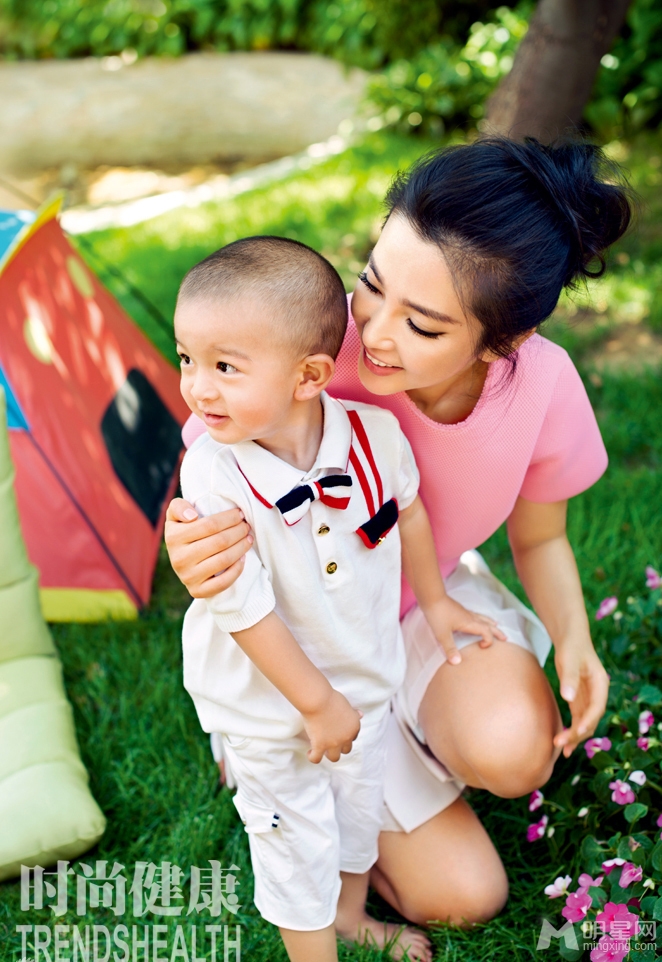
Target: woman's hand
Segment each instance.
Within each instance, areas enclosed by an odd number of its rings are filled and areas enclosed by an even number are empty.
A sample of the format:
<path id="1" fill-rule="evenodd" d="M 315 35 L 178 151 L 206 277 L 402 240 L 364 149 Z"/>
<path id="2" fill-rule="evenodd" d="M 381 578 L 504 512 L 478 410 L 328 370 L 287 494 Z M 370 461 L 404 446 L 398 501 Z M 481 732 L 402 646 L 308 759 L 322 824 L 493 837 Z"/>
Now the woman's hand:
<path id="1" fill-rule="evenodd" d="M 609 678 L 592 645 L 577 645 L 570 642 L 556 647 L 555 663 L 560 683 L 561 695 L 570 707 L 572 720 L 570 728 L 565 729 L 554 738 L 554 745 L 563 748 L 563 756 L 568 757 L 581 741 L 591 736 L 606 709 L 609 685 Z"/>
<path id="2" fill-rule="evenodd" d="M 194 598 L 209 598 L 231 586 L 243 569 L 245 555 L 253 542 L 253 538 L 240 510 L 235 508 L 202 518 L 188 502 L 177 497 L 170 504 L 167 510 L 165 526 L 165 540 L 171 564 L 176 574 Z"/>

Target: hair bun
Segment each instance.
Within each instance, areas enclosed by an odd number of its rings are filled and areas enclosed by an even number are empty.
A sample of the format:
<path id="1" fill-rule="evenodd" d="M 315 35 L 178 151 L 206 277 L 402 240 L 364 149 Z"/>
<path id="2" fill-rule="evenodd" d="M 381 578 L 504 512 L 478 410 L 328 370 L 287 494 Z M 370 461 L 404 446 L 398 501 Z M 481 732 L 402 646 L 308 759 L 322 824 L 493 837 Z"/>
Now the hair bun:
<path id="1" fill-rule="evenodd" d="M 605 272 L 604 253 L 610 245 L 620 238 L 629 226 L 632 214 L 629 189 L 624 182 L 619 168 L 609 162 L 601 148 L 589 143 L 560 141 L 548 146 L 542 144 L 533 138 L 527 138 L 521 148 L 519 160 L 530 174 L 536 179 L 563 221 L 567 222 L 573 255 L 570 259 L 565 286 L 580 276 L 599 277 Z M 596 260 L 599 264 L 596 270 L 589 266 Z"/>

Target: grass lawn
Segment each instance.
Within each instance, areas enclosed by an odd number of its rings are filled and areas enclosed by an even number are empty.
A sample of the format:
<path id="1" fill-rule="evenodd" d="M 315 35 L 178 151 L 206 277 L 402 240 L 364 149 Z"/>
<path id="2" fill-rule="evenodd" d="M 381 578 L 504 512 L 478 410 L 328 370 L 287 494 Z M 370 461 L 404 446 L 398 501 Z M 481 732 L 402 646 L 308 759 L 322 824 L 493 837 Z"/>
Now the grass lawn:
<path id="1" fill-rule="evenodd" d="M 54 633 L 65 667 L 66 684 L 74 706 L 82 753 L 91 775 L 92 790 L 108 818 L 108 831 L 95 851 L 82 862 L 102 859 L 123 864 L 130 886 L 136 861 L 173 862 L 184 870 L 187 915 L 189 866 L 205 867 L 210 857 L 239 866 L 241 910 L 236 918 L 225 913 L 221 922 L 242 924 L 242 954 L 246 962 L 275 962 L 286 958 L 274 929 L 259 918 L 251 903 L 251 877 L 245 836 L 227 791 L 215 792 L 215 769 L 191 703 L 181 684 L 180 631 L 188 599 L 161 553 L 151 605 L 136 623 L 54 627 Z M 601 367 L 607 346 L 619 332 L 636 330 L 654 339 L 662 327 L 662 288 L 662 202 L 659 198 L 661 139 L 646 134 L 630 145 L 612 144 L 609 151 L 625 162 L 644 201 L 640 229 L 618 245 L 612 275 L 591 285 L 590 294 L 564 300 L 546 332 L 570 350 L 586 381 L 611 456 L 611 466 L 604 479 L 572 503 L 569 526 L 591 612 L 605 595 L 643 592 L 645 564 L 662 564 L 662 380 L 654 370 Z M 249 233 L 283 234 L 310 243 L 332 259 L 350 286 L 379 230 L 381 198 L 396 168 L 406 165 L 430 145 L 418 140 L 378 134 L 307 173 L 224 203 L 177 211 L 134 228 L 89 235 L 84 256 L 167 357 L 175 357 L 170 339 L 117 278 L 103 270 L 102 261 L 113 263 L 170 319 L 178 284 L 187 267 L 221 245 Z M 555 850 L 552 843 L 527 844 L 524 834 L 530 816 L 523 801 L 503 801 L 476 791 L 471 798 L 504 858 L 512 885 L 509 905 L 497 920 L 467 932 L 438 927 L 432 931 L 437 959 L 506 962 L 534 958 L 540 918 L 548 906 L 541 889 L 559 874 L 572 873 L 575 853 Z M 48 911 L 21 911 L 18 883 L 0 884 L 0 962 L 19 960 L 21 944 L 16 925 L 54 923 Z M 104 907 L 78 917 L 73 906 L 59 924 L 166 924 L 170 930 L 168 960 L 179 918 L 134 917 L 130 910 L 120 920 Z M 483 549 L 495 572 L 517 591 L 504 532 L 499 530 Z M 192 914 L 182 924 L 198 926 L 198 957 L 210 958 L 209 946 L 199 948 L 204 925 L 220 920 Z M 384 957 L 368 949 L 340 947 L 340 959 L 365 960 Z M 584 763 L 583 752 L 558 766 L 554 779 L 565 779 Z M 375 898 L 374 910 L 388 916 L 390 911 Z M 596 643 L 602 648 L 602 628 L 596 624 Z"/>

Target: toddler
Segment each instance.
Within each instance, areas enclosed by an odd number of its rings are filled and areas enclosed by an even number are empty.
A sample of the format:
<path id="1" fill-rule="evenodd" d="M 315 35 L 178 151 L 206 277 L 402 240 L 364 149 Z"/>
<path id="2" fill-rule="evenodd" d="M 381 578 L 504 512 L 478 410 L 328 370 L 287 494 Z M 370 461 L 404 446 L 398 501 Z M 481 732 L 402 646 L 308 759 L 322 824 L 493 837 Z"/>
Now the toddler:
<path id="1" fill-rule="evenodd" d="M 326 392 L 347 324 L 346 294 L 339 276 L 323 257 L 304 245 L 281 237 L 254 237 L 235 242 L 208 257 L 185 275 L 174 316 L 183 397 L 208 428 L 185 455 L 181 477 L 183 495 L 202 516 L 238 505 L 255 537 L 237 582 L 209 601 L 193 600 L 183 630 L 184 680 L 205 731 L 220 733 L 225 754 L 238 787 L 234 801 L 248 834 L 255 881 L 255 904 L 265 919 L 278 926 L 292 962 L 336 962 L 336 935 L 364 941 L 369 932 L 380 946 L 395 932 L 364 914 L 369 872 L 377 858 L 382 813 L 386 731 L 391 697 L 403 680 L 405 661 L 399 622 L 401 554 L 405 572 L 431 628 L 453 664 L 460 660 L 451 635 L 454 630 L 481 636 L 486 644 L 500 634 L 489 620 L 466 611 L 445 595 L 427 515 L 417 494 L 418 474 L 409 445 L 392 413 L 370 405 L 333 399 Z M 400 937 L 398 953 L 422 960 L 431 958 L 426 938 L 409 929 Z"/>

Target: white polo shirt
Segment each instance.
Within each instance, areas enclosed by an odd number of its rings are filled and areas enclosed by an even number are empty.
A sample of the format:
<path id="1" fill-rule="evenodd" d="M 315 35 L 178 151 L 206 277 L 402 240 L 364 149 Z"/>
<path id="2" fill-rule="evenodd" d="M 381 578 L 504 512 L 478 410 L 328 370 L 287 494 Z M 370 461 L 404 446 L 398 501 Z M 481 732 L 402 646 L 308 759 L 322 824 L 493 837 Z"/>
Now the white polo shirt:
<path id="1" fill-rule="evenodd" d="M 419 477 L 411 449 L 393 413 L 361 402 L 340 402 L 323 393 L 324 429 L 318 456 L 310 471 L 303 473 L 252 441 L 224 447 L 206 434 L 197 439 L 184 458 L 181 474 L 182 494 L 202 516 L 238 505 L 252 529 L 256 541 L 246 556 L 245 568 L 234 585 L 210 600 L 194 600 L 185 617 L 183 630 L 184 684 L 193 699 L 204 731 L 234 735 L 286 738 L 303 731 L 301 715 L 252 663 L 229 633 L 253 626 L 275 609 L 310 659 L 352 705 L 366 713 L 385 705 L 404 679 L 405 657 L 399 622 L 401 575 L 400 538 L 396 524 L 375 547 L 356 531 L 392 498 L 402 511 L 416 499 Z M 310 483 L 312 491 L 324 493 L 314 482 L 337 475 L 350 475 L 351 487 L 333 489 L 350 500 L 344 510 L 315 499 L 297 522 L 281 512 L 275 503 L 298 486 Z"/>

